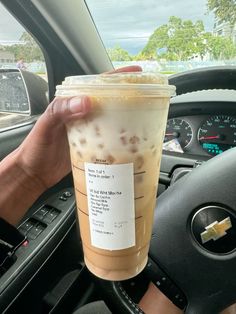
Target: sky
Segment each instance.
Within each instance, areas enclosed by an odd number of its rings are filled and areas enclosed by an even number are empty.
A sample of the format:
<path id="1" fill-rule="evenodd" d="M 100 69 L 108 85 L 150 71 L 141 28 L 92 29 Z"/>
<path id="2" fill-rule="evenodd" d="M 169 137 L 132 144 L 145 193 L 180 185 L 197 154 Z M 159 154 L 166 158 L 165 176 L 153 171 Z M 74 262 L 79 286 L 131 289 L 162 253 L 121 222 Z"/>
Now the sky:
<path id="1" fill-rule="evenodd" d="M 214 18 L 212 14 L 207 14 L 206 0 L 121 0 L 86 0 L 91 13 L 106 47 L 109 48 L 119 45 L 130 53 L 135 55 L 144 47 L 147 42 L 149 37 L 157 27 L 168 22 L 169 17 L 173 15 L 184 19 L 188 19 L 195 21 L 199 19 L 203 20 L 206 31 L 212 31 L 214 22 Z M 17 42 L 24 30 L 16 20 L 8 13 L 4 7 L 0 3 L 0 44 Z"/>
<path id="2" fill-rule="evenodd" d="M 214 22 L 214 15 L 207 13 L 207 0 L 86 0 L 86 1 L 101 35 L 106 47 L 112 47 L 118 43 L 123 48 L 134 54 L 141 50 L 147 42 L 148 38 L 156 28 L 168 22 L 170 16 L 176 16 L 185 19 L 189 19 L 195 22 L 197 20 L 203 20 L 206 31 L 212 31 Z"/>
<path id="3" fill-rule="evenodd" d="M 9 12 L 5 9 L 1 3 L 0 4 L 0 44 L 15 42 L 19 41 L 20 37 L 24 30 L 22 26 L 16 20 L 16 19 L 11 16 Z"/>

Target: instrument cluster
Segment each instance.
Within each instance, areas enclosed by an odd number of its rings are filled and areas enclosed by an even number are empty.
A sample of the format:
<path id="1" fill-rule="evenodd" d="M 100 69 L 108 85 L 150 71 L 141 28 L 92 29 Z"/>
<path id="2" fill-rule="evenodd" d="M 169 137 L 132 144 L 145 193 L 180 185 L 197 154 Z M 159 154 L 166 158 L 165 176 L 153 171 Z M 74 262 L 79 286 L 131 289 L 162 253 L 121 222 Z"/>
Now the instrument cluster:
<path id="1" fill-rule="evenodd" d="M 181 153 L 185 153 L 202 155 L 215 156 L 231 148 L 236 146 L 236 116 L 221 114 L 216 114 L 212 115 L 188 116 L 172 118 L 168 120 L 164 139 L 163 148 L 164 151 L 172 151 Z"/>

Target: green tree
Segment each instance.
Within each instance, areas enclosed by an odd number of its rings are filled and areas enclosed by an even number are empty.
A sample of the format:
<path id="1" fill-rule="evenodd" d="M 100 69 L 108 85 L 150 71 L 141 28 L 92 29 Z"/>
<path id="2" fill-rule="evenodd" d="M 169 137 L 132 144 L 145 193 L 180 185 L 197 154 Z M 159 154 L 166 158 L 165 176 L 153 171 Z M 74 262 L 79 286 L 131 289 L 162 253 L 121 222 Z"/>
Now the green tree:
<path id="1" fill-rule="evenodd" d="M 236 1 L 234 0 L 208 0 L 207 4 L 209 11 L 212 11 L 218 19 L 229 23 L 232 31 L 233 28 L 236 23 Z"/>
<path id="2" fill-rule="evenodd" d="M 231 38 L 228 37 L 214 36 L 211 34 L 209 34 L 207 39 L 208 47 L 208 53 L 209 51 L 211 57 L 215 60 L 227 60 L 235 58 L 236 54 L 236 47 Z"/>
<path id="3" fill-rule="evenodd" d="M 146 53 L 145 55 L 141 50 L 137 55 L 132 56 L 132 60 L 135 61 L 143 61 L 156 59 L 156 57 L 152 55 L 148 55 L 150 56 L 148 58 Z"/>
<path id="4" fill-rule="evenodd" d="M 118 45 L 116 45 L 116 46 L 112 48 L 108 48 L 107 51 L 109 56 L 112 62 L 113 61 L 131 61 L 132 59 L 132 58 L 126 50 L 122 48 Z"/>
<path id="5" fill-rule="evenodd" d="M 39 61 L 44 61 L 44 57 L 41 50 L 35 40 L 31 35 L 24 31 L 20 38 L 20 41 L 24 43 L 22 46 L 23 50 L 22 51 L 24 54 L 23 58 L 26 62 Z"/>
<path id="6" fill-rule="evenodd" d="M 166 25 L 162 25 L 154 31 L 154 32 L 150 37 L 147 44 L 146 45 L 142 51 L 141 54 L 146 60 L 149 59 L 158 59 L 157 50 L 163 48 L 167 47 L 169 38 L 168 31 L 168 26 Z"/>
<path id="7" fill-rule="evenodd" d="M 205 54 L 206 48 L 206 44 L 204 40 L 204 36 L 205 32 L 203 22 L 201 21 L 197 21 L 194 23 L 189 20 L 183 20 L 177 17 L 173 16 L 169 18 L 168 24 L 163 25 L 156 29 L 149 39 L 147 44 L 144 48 L 142 52 L 148 58 L 151 56 L 155 56 L 156 59 L 160 58 L 164 58 L 175 61 L 178 60 L 186 60 L 191 58 L 197 54 L 203 57 Z"/>
<path id="8" fill-rule="evenodd" d="M 23 32 L 23 33 L 20 38 L 21 44 L 17 44 L 6 47 L 6 50 L 11 52 L 15 55 L 15 59 L 17 60 L 22 59 L 26 62 L 40 61 L 44 61 L 44 57 L 41 50 L 36 42 L 27 32 Z"/>

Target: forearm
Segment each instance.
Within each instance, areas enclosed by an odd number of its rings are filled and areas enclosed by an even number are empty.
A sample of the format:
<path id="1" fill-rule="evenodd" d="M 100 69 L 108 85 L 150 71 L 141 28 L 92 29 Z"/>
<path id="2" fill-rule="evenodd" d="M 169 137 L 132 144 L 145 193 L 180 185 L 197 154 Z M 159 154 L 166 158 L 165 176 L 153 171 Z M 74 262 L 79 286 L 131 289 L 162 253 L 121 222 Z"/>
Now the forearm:
<path id="1" fill-rule="evenodd" d="M 10 223 L 14 225 L 18 223 L 28 209 L 34 202 L 43 192 L 45 188 L 37 179 L 30 177 L 24 170 L 18 162 L 18 156 L 19 152 L 20 151 L 16 150 L 0 162 L 0 217 L 4 219 Z"/>

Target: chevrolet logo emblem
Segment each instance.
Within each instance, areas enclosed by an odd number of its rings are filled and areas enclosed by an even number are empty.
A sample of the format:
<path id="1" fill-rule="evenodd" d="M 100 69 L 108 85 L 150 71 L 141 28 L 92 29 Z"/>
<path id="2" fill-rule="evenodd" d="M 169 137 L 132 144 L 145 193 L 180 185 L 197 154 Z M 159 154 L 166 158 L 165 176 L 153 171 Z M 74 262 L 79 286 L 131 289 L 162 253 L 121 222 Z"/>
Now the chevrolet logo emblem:
<path id="1" fill-rule="evenodd" d="M 201 235 L 201 239 L 203 244 L 211 240 L 213 240 L 215 241 L 221 238 L 227 234 L 226 231 L 232 227 L 232 223 L 231 222 L 230 217 L 228 217 L 221 221 L 220 222 L 216 221 L 212 223 L 206 227 L 205 228 L 206 231 L 203 232 L 199 235 Z"/>

